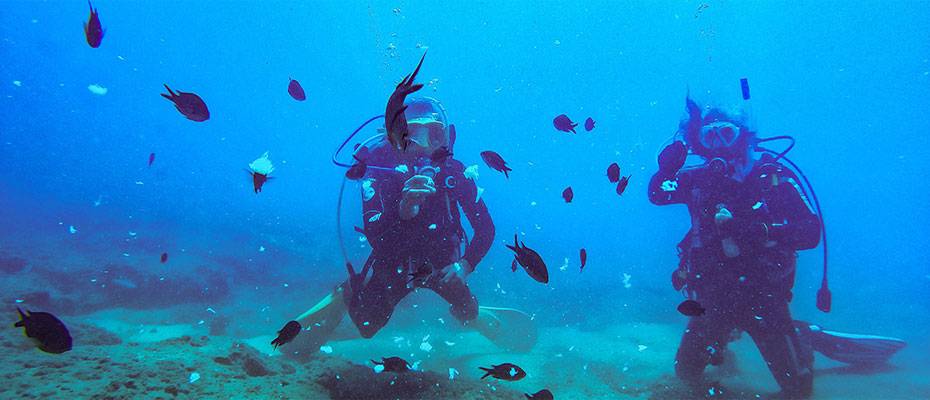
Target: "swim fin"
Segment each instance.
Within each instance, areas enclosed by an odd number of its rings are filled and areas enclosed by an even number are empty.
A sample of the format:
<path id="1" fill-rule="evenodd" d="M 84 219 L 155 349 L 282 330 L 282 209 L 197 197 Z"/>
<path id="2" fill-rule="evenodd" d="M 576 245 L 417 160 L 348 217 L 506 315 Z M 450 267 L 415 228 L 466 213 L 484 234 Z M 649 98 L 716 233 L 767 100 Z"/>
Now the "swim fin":
<path id="1" fill-rule="evenodd" d="M 345 282 L 335 288 L 332 292 L 328 294 L 310 309 L 294 319 L 303 326 L 304 330 L 292 342 L 291 348 L 301 349 L 297 352 L 308 356 L 316 353 L 321 345 L 325 344 L 329 339 L 332 333 L 338 326 L 346 314 L 346 307 L 343 300 L 343 293 Z M 289 355 L 294 352 L 284 352 Z"/>
<path id="2" fill-rule="evenodd" d="M 529 352 L 536 344 L 538 337 L 538 330 L 531 316 L 519 310 L 508 308 L 504 308 L 480 306 L 478 317 L 468 324 L 499 347 L 508 351 L 524 353 Z"/>
<path id="3" fill-rule="evenodd" d="M 819 326 L 801 321 L 795 321 L 796 326 L 799 330 L 802 339 L 810 342 L 814 350 L 831 359 L 852 365 L 876 365 L 885 363 L 898 351 L 906 346 L 906 341 L 897 338 L 873 335 L 854 334 L 825 330 Z"/>

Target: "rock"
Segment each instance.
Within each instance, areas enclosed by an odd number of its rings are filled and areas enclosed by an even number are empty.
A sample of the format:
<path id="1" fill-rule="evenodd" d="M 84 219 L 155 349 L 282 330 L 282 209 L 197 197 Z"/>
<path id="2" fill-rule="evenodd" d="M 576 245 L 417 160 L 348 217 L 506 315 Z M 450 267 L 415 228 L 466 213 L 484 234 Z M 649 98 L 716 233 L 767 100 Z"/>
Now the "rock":
<path id="1" fill-rule="evenodd" d="M 521 393 L 499 386 L 493 391 L 483 382 L 465 379 L 449 380 L 445 376 L 432 372 L 413 371 L 402 373 L 383 372 L 377 375 L 371 367 L 355 364 L 349 365 L 317 376 L 316 382 L 327 390 L 332 399 L 398 399 L 431 398 L 443 399 L 464 398 L 526 399 Z"/>
<path id="2" fill-rule="evenodd" d="M 250 356 L 247 356 L 243 359 L 242 364 L 243 368 L 248 376 L 252 376 L 253 377 L 270 375 L 271 373 L 265 366 L 262 362 L 255 358 Z"/>
<path id="3" fill-rule="evenodd" d="M 28 264 L 27 260 L 17 257 L 9 257 L 0 255 L 0 272 L 8 274 L 14 274 L 19 272 L 23 270 Z"/>
<path id="4" fill-rule="evenodd" d="M 122 340 L 117 335 L 96 326 L 80 323 L 67 325 L 76 346 L 109 346 L 122 344 Z"/>

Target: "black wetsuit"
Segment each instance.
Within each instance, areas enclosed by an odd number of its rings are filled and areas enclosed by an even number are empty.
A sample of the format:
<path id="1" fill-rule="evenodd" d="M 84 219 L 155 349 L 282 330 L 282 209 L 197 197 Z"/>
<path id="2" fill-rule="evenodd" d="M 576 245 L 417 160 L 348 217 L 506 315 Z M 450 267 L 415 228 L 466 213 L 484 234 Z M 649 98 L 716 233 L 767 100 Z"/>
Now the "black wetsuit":
<path id="1" fill-rule="evenodd" d="M 817 247 L 820 235 L 820 224 L 791 172 L 766 155 L 755 166 L 741 183 L 705 168 L 686 169 L 676 173 L 660 172 L 653 176 L 648 187 L 650 201 L 658 205 L 687 204 L 692 220 L 692 228 L 679 246 L 682 258 L 680 267 L 685 285 L 683 289 L 706 309 L 705 315 L 691 318 L 676 356 L 676 374 L 688 383 L 700 384 L 705 366 L 722 360 L 720 356 L 734 330 L 749 332 L 783 392 L 793 397 L 805 397 L 811 394 L 813 354 L 809 345 L 800 341 L 789 311 L 796 266 L 796 251 Z M 720 206 L 726 207 L 734 218 L 718 227 L 714 218 Z M 737 246 L 739 255 L 725 253 L 724 239 Z"/>
<path id="2" fill-rule="evenodd" d="M 464 323 L 477 317 L 479 304 L 464 281 L 455 278 L 443 283 L 440 269 L 462 258 L 475 268 L 488 251 L 494 239 L 494 226 L 484 201 L 477 198 L 477 188 L 474 182 L 464 177 L 463 163 L 450 158 L 438 165 L 440 172 L 433 178 L 437 192 L 427 196 L 415 217 L 407 220 L 400 219 L 399 206 L 405 181 L 413 175 L 413 165 L 407 173 L 370 168 L 364 179 L 371 183 L 368 194 L 363 186 L 363 209 L 364 233 L 373 249 L 364 267 L 372 271 L 371 279 L 347 298 L 348 313 L 363 337 L 370 338 L 388 322 L 397 303 L 417 287 L 429 288 L 450 303 L 452 316 Z M 387 146 L 379 146 L 370 152 L 368 164 L 393 167 L 399 163 L 393 149 Z M 460 246 L 465 239 L 465 233 L 460 220 L 460 207 L 475 232 L 461 256 Z M 425 268 L 435 272 L 424 280 L 416 280 L 409 285 L 410 273 Z M 423 159 L 418 163 L 428 165 L 430 161 Z"/>

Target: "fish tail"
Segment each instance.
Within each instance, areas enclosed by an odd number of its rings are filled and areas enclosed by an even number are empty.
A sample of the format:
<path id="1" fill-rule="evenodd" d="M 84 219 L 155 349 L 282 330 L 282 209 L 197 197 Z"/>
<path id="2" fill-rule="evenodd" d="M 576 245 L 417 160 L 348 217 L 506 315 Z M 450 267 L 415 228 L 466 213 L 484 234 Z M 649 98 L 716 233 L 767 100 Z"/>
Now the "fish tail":
<path id="1" fill-rule="evenodd" d="M 410 86 L 408 90 L 406 91 L 408 94 L 413 93 L 420 90 L 425 85 L 421 84 L 415 84 L 411 86 Z"/>
<path id="2" fill-rule="evenodd" d="M 480 379 L 483 379 L 491 375 L 492 369 L 485 368 L 483 367 L 479 367 L 479 369 L 486 372 Z"/>
<path id="3" fill-rule="evenodd" d="M 517 234 L 515 234 L 514 237 L 514 244 L 513 246 L 506 244 L 505 245 L 507 248 L 516 252 L 519 247 L 519 243 L 517 238 Z"/>
<path id="4" fill-rule="evenodd" d="M 90 11 L 93 13 L 95 12 L 91 2 L 92 1 L 88 0 L 88 3 Z"/>
<path id="5" fill-rule="evenodd" d="M 177 96 L 170 88 L 167 84 L 163 84 L 163 85 L 166 89 L 170 95 L 162 94 L 161 95 L 167 99 L 172 100 L 172 98 Z"/>
<path id="6" fill-rule="evenodd" d="M 509 179 L 509 174 L 507 173 L 513 169 L 506 166 L 504 166 L 504 170 L 503 170 L 505 177 L 505 178 Z"/>

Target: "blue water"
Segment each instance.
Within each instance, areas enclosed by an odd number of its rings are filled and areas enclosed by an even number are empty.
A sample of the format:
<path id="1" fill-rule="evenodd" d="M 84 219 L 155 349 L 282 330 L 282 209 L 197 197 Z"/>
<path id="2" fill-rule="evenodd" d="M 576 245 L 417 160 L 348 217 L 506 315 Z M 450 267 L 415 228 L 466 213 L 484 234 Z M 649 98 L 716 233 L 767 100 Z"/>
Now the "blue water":
<path id="1" fill-rule="evenodd" d="M 146 273 L 169 274 L 156 262 L 160 251 L 183 255 L 170 267 L 189 273 L 200 264 L 227 281 L 232 296 L 269 296 L 275 311 L 257 331 L 273 332 L 345 277 L 334 216 L 343 172 L 329 161 L 336 146 L 365 119 L 381 113 L 394 86 L 429 48 L 418 82 L 431 82 L 420 93 L 441 99 L 459 132 L 454 155 L 466 165 L 480 164 L 479 182 L 498 232 L 493 247 L 469 281 L 481 303 L 514 307 L 536 314 L 544 326 L 569 325 L 591 330 L 630 320 L 685 324 L 673 307 L 682 299 L 671 289 L 667 278 L 678 262 L 674 247 L 691 224 L 684 206 L 654 207 L 645 196 L 647 180 L 657 169 L 655 157 L 678 127 L 687 93 L 704 105 L 744 109 L 762 136 L 793 135 L 798 145 L 789 154 L 816 187 L 829 236 L 834 312 L 816 312 L 813 296 L 820 283 L 821 249 L 800 252 L 793 315 L 832 327 L 901 337 L 911 342 L 911 354 L 926 353 L 930 329 L 929 190 L 924 175 L 930 168 L 930 46 L 927 2 L 585 2 L 300 2 L 95 2 L 107 33 L 99 49 L 87 47 L 81 28 L 88 8 L 82 1 L 4 2 L 0 19 L 0 226 L 0 250 L 93 260 L 72 268 L 95 268 L 94 263 L 124 262 Z M 547 287 L 511 271 L 507 243 L 515 233 L 545 257 L 553 279 Z M 213 116 L 204 124 L 188 121 L 160 96 L 166 83 L 176 90 L 195 92 L 205 100 Z M 357 265 L 367 255 L 350 226 L 359 224 L 357 187 L 350 183 L 346 191 L 342 234 Z M 244 168 L 267 150 L 276 166 L 273 180 L 257 195 Z M 589 115 L 597 121 L 596 130 L 571 135 L 554 130 L 551 119 L 563 112 L 581 124 Z M 619 198 L 603 175 L 611 161 L 633 176 L 626 194 Z M 497 150 L 513 168 L 509 180 L 486 167 L 478 155 L 483 150 Z M 299 80 L 308 94 L 306 102 L 295 102 L 286 92 L 289 77 Z M 749 78 L 753 98 L 747 103 L 740 97 L 739 78 Z M 583 274 L 577 273 L 579 247 L 587 248 L 588 263 Z M 559 194 L 570 184 L 576 200 L 566 205 Z M 109 89 L 102 97 L 86 89 L 93 83 Z M 146 166 L 150 152 L 157 154 L 152 168 Z"/>

